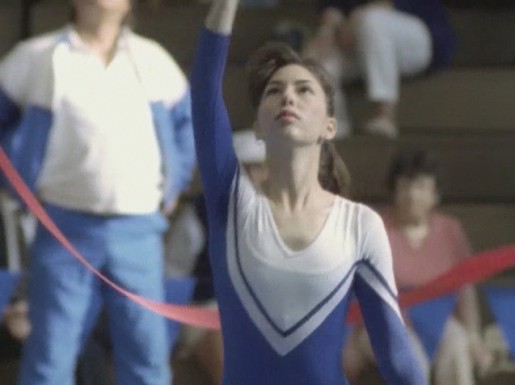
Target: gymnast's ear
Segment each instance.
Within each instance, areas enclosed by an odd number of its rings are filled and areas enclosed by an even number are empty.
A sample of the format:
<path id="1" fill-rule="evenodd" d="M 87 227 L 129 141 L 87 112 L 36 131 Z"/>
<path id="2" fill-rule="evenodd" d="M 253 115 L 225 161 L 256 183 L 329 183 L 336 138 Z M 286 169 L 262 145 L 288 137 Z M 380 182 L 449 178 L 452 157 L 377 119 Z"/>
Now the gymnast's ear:
<path id="1" fill-rule="evenodd" d="M 337 120 L 333 117 L 329 117 L 327 121 L 326 127 L 325 131 L 323 135 L 325 140 L 331 140 L 335 138 L 337 130 Z"/>

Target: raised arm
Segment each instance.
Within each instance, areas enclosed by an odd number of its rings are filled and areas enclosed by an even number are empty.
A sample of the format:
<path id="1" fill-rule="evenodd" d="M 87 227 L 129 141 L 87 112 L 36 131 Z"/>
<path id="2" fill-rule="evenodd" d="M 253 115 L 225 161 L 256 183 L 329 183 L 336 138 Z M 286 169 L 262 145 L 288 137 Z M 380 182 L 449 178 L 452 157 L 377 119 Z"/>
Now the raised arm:
<path id="1" fill-rule="evenodd" d="M 192 105 L 195 141 L 198 161 L 208 207 L 214 207 L 221 194 L 228 191 L 237 166 L 237 162 L 232 143 L 232 131 L 222 94 L 222 81 L 232 28 L 238 3 L 238 0 L 215 0 L 210 9 L 204 29 L 202 30 L 194 62 L 191 81 L 192 93 Z"/>
<path id="2" fill-rule="evenodd" d="M 354 290 L 358 299 L 376 359 L 381 373 L 389 385 L 426 385 L 427 383 L 410 341 L 407 331 L 403 322 L 397 302 L 397 291 L 394 279 L 391 252 L 385 229 L 380 216 L 368 208 L 364 208 L 359 226 L 360 232 L 361 255 L 364 261 L 358 269 L 354 283 Z"/>

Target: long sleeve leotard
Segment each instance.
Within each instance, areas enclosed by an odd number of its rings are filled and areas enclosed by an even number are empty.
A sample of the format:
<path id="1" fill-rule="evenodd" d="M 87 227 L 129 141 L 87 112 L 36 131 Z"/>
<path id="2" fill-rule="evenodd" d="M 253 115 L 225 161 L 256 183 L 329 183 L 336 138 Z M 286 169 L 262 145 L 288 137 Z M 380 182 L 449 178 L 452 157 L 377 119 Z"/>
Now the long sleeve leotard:
<path id="1" fill-rule="evenodd" d="M 308 247 L 299 251 L 291 250 L 282 240 L 278 232 L 266 198 L 259 188 L 252 185 L 239 165 L 232 146 L 232 131 L 222 96 L 222 80 L 229 43 L 229 37 L 203 29 L 192 73 L 192 91 L 194 126 L 198 160 L 205 192 L 209 229 L 209 249 L 222 325 L 224 345 L 224 385 L 347 385 L 341 363 L 341 355 L 347 328 L 345 321 L 349 300 L 354 293 L 360 303 L 381 372 L 390 385 L 421 385 L 425 382 L 409 343 L 397 304 L 390 249 L 382 221 L 378 215 L 366 206 L 338 197 L 320 233 Z"/>

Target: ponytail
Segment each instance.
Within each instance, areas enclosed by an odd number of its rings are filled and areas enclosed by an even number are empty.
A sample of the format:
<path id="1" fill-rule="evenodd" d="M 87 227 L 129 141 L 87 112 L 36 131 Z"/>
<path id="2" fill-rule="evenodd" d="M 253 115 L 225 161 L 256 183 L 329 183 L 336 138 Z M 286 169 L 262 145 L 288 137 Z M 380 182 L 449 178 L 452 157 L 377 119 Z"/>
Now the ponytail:
<path id="1" fill-rule="evenodd" d="M 324 189 L 334 194 L 347 198 L 350 196 L 350 186 L 351 178 L 347 167 L 332 142 L 324 141 L 322 145 L 318 177 L 321 185 Z"/>

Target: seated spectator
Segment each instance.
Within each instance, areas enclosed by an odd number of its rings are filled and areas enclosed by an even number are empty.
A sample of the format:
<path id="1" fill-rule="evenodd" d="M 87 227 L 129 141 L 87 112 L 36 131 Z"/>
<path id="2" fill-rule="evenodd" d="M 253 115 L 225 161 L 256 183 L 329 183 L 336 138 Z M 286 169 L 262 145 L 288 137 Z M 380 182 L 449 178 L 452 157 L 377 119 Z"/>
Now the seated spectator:
<path id="1" fill-rule="evenodd" d="M 22 276 L 10 298 L 10 302 L 5 308 L 0 310 L 0 366 L 5 365 L 6 373 L 2 372 L 0 379 L 0 384 L 14 384 L 16 375 L 13 371 L 13 363 L 20 363 L 23 345 L 31 331 L 32 327 L 29 317 L 29 305 L 26 298 L 27 282 L 27 276 Z M 0 254 L 4 257 L 0 259 L 0 267 L 14 270 L 18 267 L 24 269 L 28 258 L 28 250 L 32 244 L 36 220 L 31 213 L 22 209 L 16 210 L 10 210 L 4 203 L 10 198 L 6 195 L 2 195 L 2 217 L 0 224 Z M 89 338 L 85 342 L 79 358 L 75 374 L 76 385 L 107 385 L 109 381 L 107 349 L 105 349 L 103 341 L 99 337 L 97 330 L 103 324 L 99 323 Z M 18 247 L 14 251 L 8 244 L 16 243 Z M 7 226 L 12 226 L 11 232 L 6 230 Z M 6 374 L 10 378 L 5 378 Z"/>
<path id="2" fill-rule="evenodd" d="M 485 326 L 483 335 L 485 348 L 492 353 L 492 365 L 484 370 L 478 373 L 480 378 L 484 379 L 486 381 L 499 374 L 508 374 L 515 375 L 515 360 L 511 356 L 509 348 L 501 330 L 496 323 L 490 323 Z"/>
<path id="3" fill-rule="evenodd" d="M 11 303 L 3 310 L 3 315 L 0 319 L 0 362 L 14 361 L 20 359 L 22 343 L 26 338 L 30 332 L 30 323 L 27 316 L 28 310 L 27 302 L 23 300 L 19 300 Z"/>
<path id="4" fill-rule="evenodd" d="M 385 225 L 392 250 L 395 277 L 399 290 L 410 289 L 424 284 L 438 277 L 471 254 L 470 244 L 458 220 L 437 210 L 440 199 L 436 165 L 431 154 L 421 151 L 411 151 L 400 154 L 395 160 L 390 171 L 388 183 L 392 196 L 392 204 L 380 211 Z M 480 329 L 480 318 L 475 289 L 470 286 L 465 286 L 459 291 L 455 313 L 448 319 L 435 357 L 434 368 L 434 385 L 474 385 L 474 366 L 482 371 L 491 364 L 491 354 L 483 347 Z M 361 326 L 355 328 L 344 351 L 344 364 L 351 383 L 355 384 L 365 366 L 372 361 L 372 353 L 364 330 Z M 420 347 L 419 356 L 429 374 L 430 362 Z M 421 346 L 416 336 L 412 333 L 416 345 Z"/>
<path id="5" fill-rule="evenodd" d="M 373 105 L 373 115 L 364 125 L 363 130 L 367 133 L 395 137 L 399 134 L 396 114 L 399 95 L 400 77 L 414 75 L 444 67 L 450 62 L 455 50 L 455 34 L 447 18 L 440 0 L 321 0 L 320 4 L 322 9 L 319 27 L 315 35 L 305 48 L 305 54 L 322 63 L 335 79 L 339 83 L 361 78 L 365 80 L 367 98 Z M 347 113 L 343 95 L 340 89 L 336 99 L 338 104 L 337 117 L 340 123 L 340 135 L 348 134 L 351 124 Z"/>
<path id="6" fill-rule="evenodd" d="M 31 330 L 31 324 L 28 315 L 28 302 L 24 299 L 16 299 L 4 309 L 3 315 L 0 319 L 0 364 L 12 362 L 19 362 L 23 345 Z M 109 372 L 106 351 L 96 338 L 91 338 L 84 348 L 79 359 L 75 377 L 78 385 L 107 385 Z"/>

